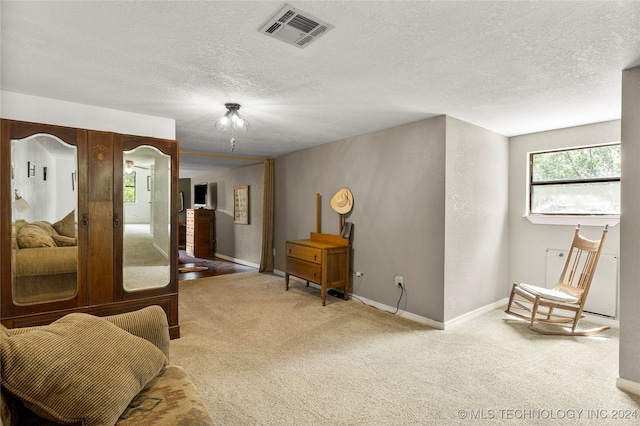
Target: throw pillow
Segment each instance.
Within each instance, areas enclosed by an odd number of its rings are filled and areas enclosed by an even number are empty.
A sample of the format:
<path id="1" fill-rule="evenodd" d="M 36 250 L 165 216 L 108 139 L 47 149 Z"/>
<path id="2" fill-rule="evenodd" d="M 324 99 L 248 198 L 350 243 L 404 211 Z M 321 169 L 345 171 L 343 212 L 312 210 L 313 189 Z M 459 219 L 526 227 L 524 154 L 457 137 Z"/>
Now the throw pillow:
<path id="1" fill-rule="evenodd" d="M 32 223 L 32 225 L 35 225 L 39 227 L 49 235 L 57 235 L 58 233 L 53 227 L 51 223 L 47 221 L 37 221 Z"/>
<path id="2" fill-rule="evenodd" d="M 56 244 L 50 235 L 41 227 L 36 224 L 26 224 L 19 229 L 16 239 L 19 248 L 29 248 L 52 247 L 56 247 Z"/>
<path id="3" fill-rule="evenodd" d="M 27 224 L 28 224 L 28 222 L 22 219 L 19 219 L 15 221 L 13 227 L 14 225 L 14 231 L 16 234 L 17 236 L 17 233 L 20 229 L 23 226 Z"/>
<path id="4" fill-rule="evenodd" d="M 83 313 L 71 313 L 47 326 L 40 327 L 25 333 L 2 338 L 0 342 L 0 382 L 7 391 L 21 399 L 25 405 L 39 415 L 62 424 L 82 424 L 87 426 L 114 425 L 130 402 L 167 363 L 165 355 L 149 341 L 133 335 L 104 319 Z"/>
<path id="5" fill-rule="evenodd" d="M 75 224 L 75 210 L 70 211 L 64 218 L 59 221 L 54 223 L 53 227 L 57 232 L 59 234 L 63 236 L 72 237 L 76 237 Z"/>
<path id="6" fill-rule="evenodd" d="M 61 235 L 53 235 L 52 238 L 58 247 L 61 247 L 76 246 L 77 244 L 76 238 L 69 237 Z"/>

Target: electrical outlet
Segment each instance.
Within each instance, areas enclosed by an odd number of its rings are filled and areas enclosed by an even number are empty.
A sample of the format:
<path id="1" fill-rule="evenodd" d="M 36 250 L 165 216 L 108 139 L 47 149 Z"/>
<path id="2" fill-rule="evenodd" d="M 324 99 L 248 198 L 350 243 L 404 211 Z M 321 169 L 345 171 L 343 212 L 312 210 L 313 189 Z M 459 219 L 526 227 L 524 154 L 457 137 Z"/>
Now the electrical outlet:
<path id="1" fill-rule="evenodd" d="M 404 286 L 404 281 L 403 276 L 399 275 L 397 275 L 394 282 L 396 287 L 403 288 Z"/>
<path id="2" fill-rule="evenodd" d="M 273 255 L 275 258 L 276 254 L 276 250 L 277 249 L 273 248 Z"/>
<path id="3" fill-rule="evenodd" d="M 359 272 L 355 272 L 356 277 L 361 277 L 365 274 L 362 272 L 357 271 Z"/>

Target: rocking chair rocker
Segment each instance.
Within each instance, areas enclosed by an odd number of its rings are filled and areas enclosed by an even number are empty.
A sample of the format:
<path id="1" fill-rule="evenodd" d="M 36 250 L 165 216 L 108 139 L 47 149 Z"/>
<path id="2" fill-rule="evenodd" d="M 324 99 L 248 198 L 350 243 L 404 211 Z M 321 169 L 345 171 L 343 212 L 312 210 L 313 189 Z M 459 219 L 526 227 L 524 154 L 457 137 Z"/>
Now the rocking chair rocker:
<path id="1" fill-rule="evenodd" d="M 577 330 L 578 321 L 584 317 L 583 310 L 605 237 L 608 230 L 608 224 L 604 229 L 601 239 L 596 241 L 589 240 L 579 235 L 580 225 L 577 225 L 575 232 L 559 282 L 554 289 L 545 288 L 522 283 L 514 283 L 512 289 L 506 312 L 510 314 L 530 321 L 529 328 L 537 332 L 544 334 L 578 336 L 584 336 L 598 334 L 610 328 L 606 326 L 586 330 Z"/>

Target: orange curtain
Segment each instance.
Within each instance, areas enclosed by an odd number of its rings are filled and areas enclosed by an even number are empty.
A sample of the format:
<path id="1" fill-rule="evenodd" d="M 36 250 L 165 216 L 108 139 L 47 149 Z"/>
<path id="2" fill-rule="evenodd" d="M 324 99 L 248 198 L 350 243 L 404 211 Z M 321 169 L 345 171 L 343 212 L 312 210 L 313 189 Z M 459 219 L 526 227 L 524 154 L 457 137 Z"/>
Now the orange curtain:
<path id="1" fill-rule="evenodd" d="M 259 272 L 272 272 L 274 267 L 273 251 L 274 205 L 274 187 L 275 183 L 274 176 L 274 158 L 268 158 L 264 160 L 264 171 L 263 216 L 262 246 Z"/>

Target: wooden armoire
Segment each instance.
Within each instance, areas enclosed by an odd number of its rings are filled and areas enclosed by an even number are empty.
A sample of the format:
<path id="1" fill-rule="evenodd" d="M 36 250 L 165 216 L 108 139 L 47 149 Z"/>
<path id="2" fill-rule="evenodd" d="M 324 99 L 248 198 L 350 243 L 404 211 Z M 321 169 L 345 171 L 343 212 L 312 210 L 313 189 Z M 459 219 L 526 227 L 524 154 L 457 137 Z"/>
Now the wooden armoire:
<path id="1" fill-rule="evenodd" d="M 151 305 L 160 305 L 166 313 L 171 337 L 176 339 L 180 334 L 178 319 L 178 197 L 178 141 L 2 119 L 1 124 L 0 169 L 0 289 L 1 293 L 0 318 L 2 324 L 10 328 L 47 324 L 70 312 L 84 312 L 104 316 L 135 310 Z M 24 224 L 41 223 L 54 207 L 74 211 L 75 247 L 22 248 L 17 237 Z M 42 265 L 17 264 L 29 249 L 35 257 L 51 263 L 45 270 L 54 271 L 58 265 L 55 249 L 73 250 L 76 254 L 76 269 L 62 277 L 40 276 L 22 282 L 17 274 L 42 269 Z M 130 166 L 137 168 L 139 178 L 136 190 L 146 201 L 130 202 L 149 215 L 149 219 L 140 224 L 125 217 L 126 175 Z M 57 293 L 59 282 L 71 276 L 71 291 Z M 28 201 L 29 210 L 19 209 L 17 201 L 20 197 Z M 61 148 L 72 153 L 71 158 L 56 159 Z M 23 296 L 28 291 L 20 286 L 29 286 L 29 297 Z M 69 206 L 59 206 L 66 199 Z"/>

